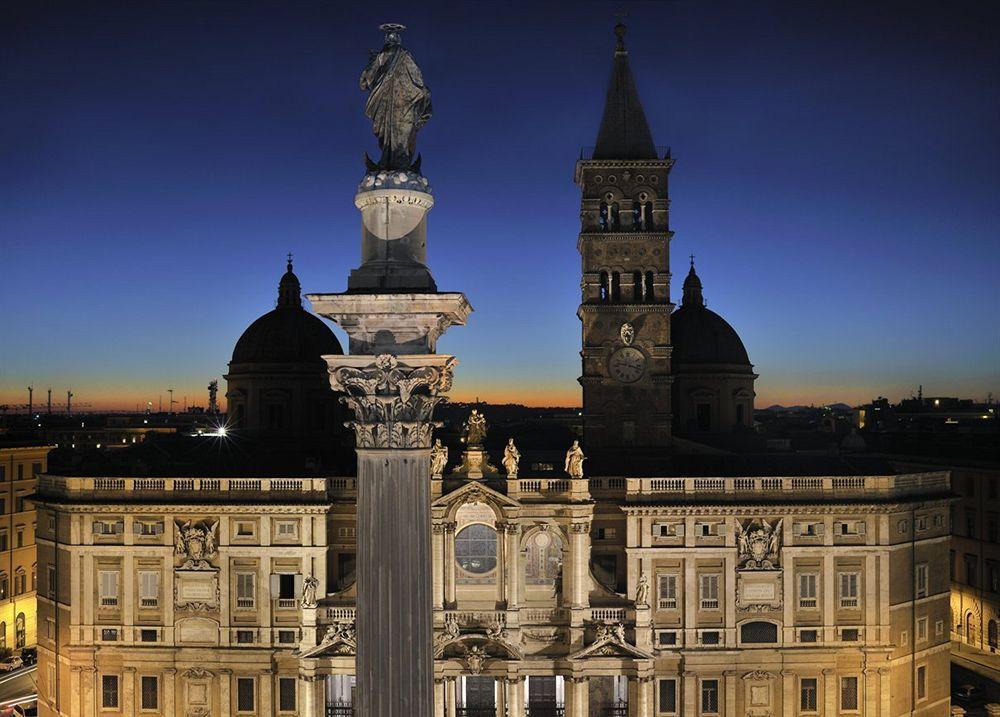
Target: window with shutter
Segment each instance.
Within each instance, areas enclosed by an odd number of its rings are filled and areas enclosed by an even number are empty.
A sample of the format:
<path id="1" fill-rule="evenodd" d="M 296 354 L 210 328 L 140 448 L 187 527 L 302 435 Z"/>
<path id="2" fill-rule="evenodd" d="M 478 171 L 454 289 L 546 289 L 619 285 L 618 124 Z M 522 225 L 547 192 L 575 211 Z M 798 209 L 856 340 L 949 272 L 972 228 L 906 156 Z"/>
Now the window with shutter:
<path id="1" fill-rule="evenodd" d="M 703 574 L 700 579 L 700 601 L 701 609 L 706 610 L 719 609 L 718 588 L 720 575 L 714 574 Z"/>
<path id="2" fill-rule="evenodd" d="M 859 594 L 858 589 L 859 573 L 840 573 L 840 606 L 843 608 L 857 608 L 859 605 Z"/>
<path id="3" fill-rule="evenodd" d="M 818 607 L 817 583 L 818 574 L 810 573 L 805 573 L 799 575 L 799 607 L 805 609 L 814 609 Z"/>
<path id="4" fill-rule="evenodd" d="M 236 573 L 236 607 L 239 609 L 252 609 L 255 605 L 255 574 L 248 572 Z"/>
<path id="5" fill-rule="evenodd" d="M 102 570 L 98 572 L 99 581 L 99 595 L 100 605 L 104 607 L 113 607 L 119 605 L 119 572 L 115 570 Z"/>
<path id="6" fill-rule="evenodd" d="M 675 609 L 677 606 L 677 594 L 676 590 L 677 584 L 677 575 L 671 574 L 660 574 L 658 577 L 658 609 L 662 610 Z"/>
<path id="7" fill-rule="evenodd" d="M 921 598 L 926 597 L 928 593 L 928 565 L 925 563 L 916 565 L 915 574 L 915 581 L 916 597 Z"/>
<path id="8" fill-rule="evenodd" d="M 152 608 L 158 606 L 160 573 L 156 571 L 148 570 L 139 571 L 140 608 Z"/>

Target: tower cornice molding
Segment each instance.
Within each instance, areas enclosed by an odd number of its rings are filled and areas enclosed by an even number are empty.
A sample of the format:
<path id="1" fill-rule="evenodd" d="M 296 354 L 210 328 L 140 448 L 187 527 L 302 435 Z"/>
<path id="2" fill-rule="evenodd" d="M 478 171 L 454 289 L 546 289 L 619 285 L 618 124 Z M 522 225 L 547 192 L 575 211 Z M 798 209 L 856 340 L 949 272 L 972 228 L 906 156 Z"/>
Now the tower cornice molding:
<path id="1" fill-rule="evenodd" d="M 639 303 L 629 304 L 617 303 L 615 304 L 607 303 L 580 304 L 578 311 L 578 316 L 582 318 L 581 314 L 590 313 L 632 314 L 635 315 L 639 314 L 662 313 L 668 314 L 672 313 L 675 307 L 674 303 Z"/>

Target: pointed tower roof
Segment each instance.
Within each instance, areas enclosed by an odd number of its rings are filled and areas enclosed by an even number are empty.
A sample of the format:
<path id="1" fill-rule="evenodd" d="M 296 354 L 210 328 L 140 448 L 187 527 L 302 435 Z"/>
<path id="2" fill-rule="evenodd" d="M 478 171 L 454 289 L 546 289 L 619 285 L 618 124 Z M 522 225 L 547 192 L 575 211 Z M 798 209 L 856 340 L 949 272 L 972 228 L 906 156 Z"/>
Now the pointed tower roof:
<path id="1" fill-rule="evenodd" d="M 624 42 L 625 26 L 620 23 L 615 26 L 617 45 L 614 55 L 612 71 L 607 93 L 604 111 L 592 159 L 657 159 L 656 150 L 630 67 Z"/>
<path id="2" fill-rule="evenodd" d="M 683 284 L 682 306 L 697 306 L 704 307 L 703 286 L 701 281 L 696 272 L 694 264 L 694 255 L 690 256 L 690 270 Z"/>

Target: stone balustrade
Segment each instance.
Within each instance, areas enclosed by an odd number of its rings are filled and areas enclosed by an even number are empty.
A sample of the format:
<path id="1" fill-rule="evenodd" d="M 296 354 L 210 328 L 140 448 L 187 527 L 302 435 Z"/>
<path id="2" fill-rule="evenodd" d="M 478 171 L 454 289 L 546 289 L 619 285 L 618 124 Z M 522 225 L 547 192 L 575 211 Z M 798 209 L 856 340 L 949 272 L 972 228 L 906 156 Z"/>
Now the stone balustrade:
<path id="1" fill-rule="evenodd" d="M 85 499 L 90 498 L 132 500 L 169 500 L 172 495 L 185 498 L 238 493 L 244 497 L 250 494 L 284 495 L 292 499 L 300 499 L 307 495 L 356 496 L 356 478 L 307 478 L 295 477 L 247 478 L 167 477 L 84 477 L 43 474 L 38 478 L 38 491 L 41 496 Z"/>
<path id="2" fill-rule="evenodd" d="M 950 474 L 945 471 L 896 475 L 854 476 L 731 477 L 658 477 L 646 478 L 596 477 L 589 480 L 590 490 L 595 496 L 624 498 L 638 501 L 657 500 L 663 497 L 675 497 L 716 499 L 721 498 L 770 498 L 775 500 L 854 499 L 880 499 L 909 496 L 942 494 L 950 491 Z"/>

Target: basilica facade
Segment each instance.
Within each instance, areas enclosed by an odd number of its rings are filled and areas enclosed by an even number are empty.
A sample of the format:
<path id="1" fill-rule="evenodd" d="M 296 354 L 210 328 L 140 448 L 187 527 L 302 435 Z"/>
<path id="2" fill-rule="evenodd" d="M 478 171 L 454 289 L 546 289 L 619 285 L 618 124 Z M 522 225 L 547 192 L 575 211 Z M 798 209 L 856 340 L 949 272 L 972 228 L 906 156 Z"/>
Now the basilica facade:
<path id="1" fill-rule="evenodd" d="M 938 568 L 948 560 L 950 489 L 948 472 L 894 472 L 822 463 L 698 462 L 698 437 L 739 432 L 752 426 L 754 368 L 738 335 L 721 316 L 707 309 L 692 261 L 679 309 L 671 301 L 668 177 L 675 161 L 653 144 L 619 26 L 607 99 L 596 145 L 575 167 L 583 198 L 580 218 L 583 432 L 579 445 L 551 446 L 557 458 L 523 456 L 514 444 L 490 456 L 481 417 L 469 421 L 461 447 L 449 458 L 439 446 L 430 451 L 430 562 L 404 569 L 432 571 L 433 717 L 692 717 L 949 714 L 949 576 Z M 331 717 L 354 714 L 358 646 L 357 591 L 359 476 L 319 470 L 311 462 L 285 472 L 166 475 L 41 475 L 37 493 L 39 704 L 42 715 L 213 717 L 240 715 Z M 304 313 L 291 266 L 280 284 L 279 314 L 248 330 L 234 352 L 227 394 L 238 424 L 260 441 L 293 442 L 328 429 L 335 410 L 317 384 L 321 355 L 342 356 L 341 347 Z M 385 634 L 407 630 L 405 615 L 379 615 Z"/>

